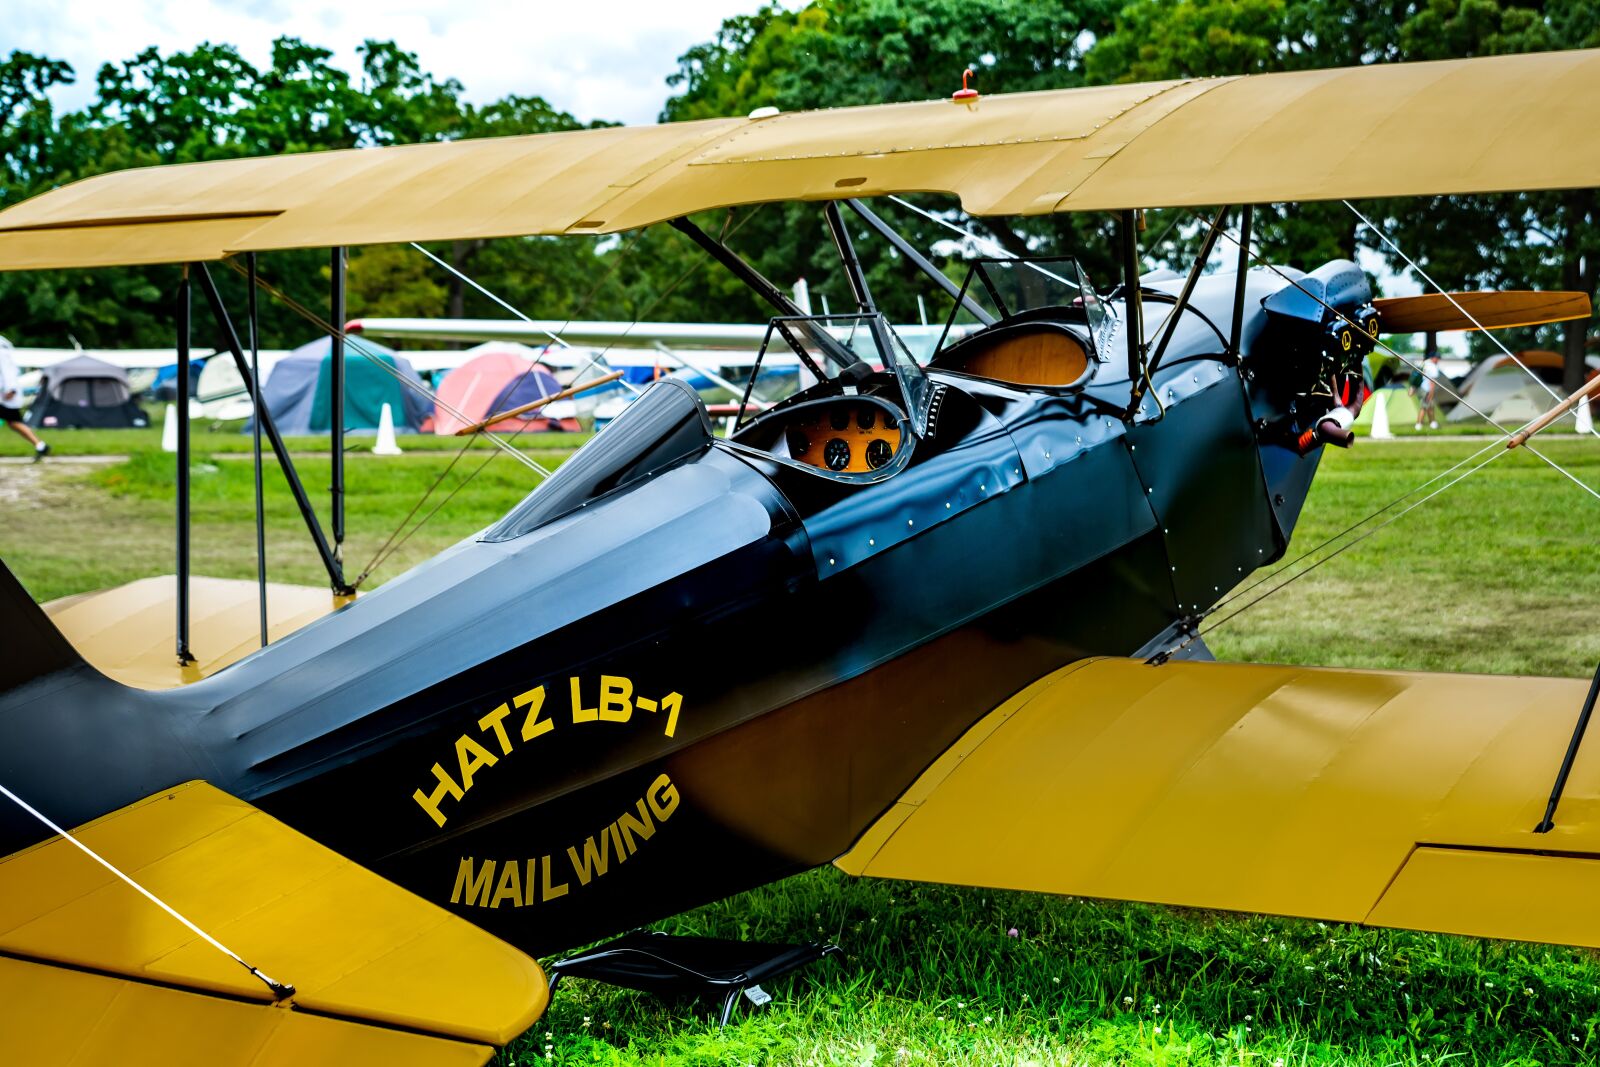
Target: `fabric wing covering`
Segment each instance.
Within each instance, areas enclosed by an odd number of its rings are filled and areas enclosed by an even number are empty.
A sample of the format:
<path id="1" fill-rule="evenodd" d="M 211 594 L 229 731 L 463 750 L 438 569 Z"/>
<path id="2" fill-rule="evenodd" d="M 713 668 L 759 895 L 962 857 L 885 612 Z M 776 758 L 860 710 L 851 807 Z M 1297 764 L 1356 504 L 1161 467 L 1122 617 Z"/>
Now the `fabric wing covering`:
<path id="1" fill-rule="evenodd" d="M 615 232 L 728 205 L 934 191 L 956 195 L 967 212 L 978 215 L 1590 187 L 1600 185 L 1600 140 L 1586 135 L 1600 91 L 1600 51 L 1590 50 L 1094 87 L 796 113 L 211 162 L 123 171 L 88 178 L 0 211 L 0 270 L 211 260 L 240 251 L 511 236 Z"/>
<path id="2" fill-rule="evenodd" d="M 1585 681 L 1185 662 L 1154 667 L 1130 660 L 1089 660 L 1065 668 L 1024 690 L 975 726 L 934 764 L 836 865 L 853 874 L 1299 916 L 1487 937 L 1600 947 L 1600 918 L 1592 907 L 1600 886 L 1600 745 L 1581 747 L 1551 833 L 1534 833 L 1587 691 Z"/>
<path id="3" fill-rule="evenodd" d="M 264 984 L 58 836 L 0 861 L 0 1063 L 34 1065 L 105 1063 L 167 1067 L 379 1062 L 394 1067 L 479 1064 L 537 1020 L 549 999 L 546 981 L 536 962 L 495 938 L 361 868 L 233 797 L 197 781 L 168 790 L 78 828 L 74 835 L 269 976 L 296 986 L 295 995 L 276 1005 Z"/>

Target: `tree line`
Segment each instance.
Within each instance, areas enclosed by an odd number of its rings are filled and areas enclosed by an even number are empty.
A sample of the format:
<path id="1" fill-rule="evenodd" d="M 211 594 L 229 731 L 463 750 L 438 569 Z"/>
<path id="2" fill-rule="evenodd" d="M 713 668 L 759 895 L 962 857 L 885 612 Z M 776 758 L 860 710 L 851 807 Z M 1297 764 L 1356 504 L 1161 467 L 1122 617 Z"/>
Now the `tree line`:
<path id="1" fill-rule="evenodd" d="M 985 93 L 1600 46 L 1600 0 L 1509 3 L 1502 0 L 1130 0 L 815 0 L 791 11 L 775 6 L 726 20 L 713 39 L 686 50 L 664 89 L 663 122 L 743 114 L 763 105 L 794 110 L 946 97 L 969 65 Z M 235 157 L 576 129 L 588 125 L 532 93 L 473 105 L 458 80 L 433 76 L 394 41 L 368 40 L 354 76 L 333 65 L 329 49 L 284 36 L 259 68 L 231 45 L 206 43 L 166 55 L 152 47 L 95 71 L 93 97 L 81 110 L 56 111 L 50 93 L 79 75 L 60 59 L 14 51 L 0 65 L 0 207 L 91 174 L 130 167 Z M 528 238 L 440 243 L 429 249 L 532 317 L 750 321 L 769 312 L 667 227 L 601 238 Z M 1596 291 L 1600 238 L 1594 190 L 1424 199 L 1358 204 L 1448 288 L 1535 287 Z M 99 346 L 170 345 L 173 267 L 0 274 L 0 330 L 18 343 Z M 503 316 L 503 310 L 405 245 L 350 250 L 349 314 Z M 739 212 L 730 242 L 777 282 L 803 277 L 838 310 L 851 302 L 815 205 L 775 204 Z M 1398 262 L 1341 204 L 1269 205 L 1258 212 L 1257 238 L 1271 260 L 1306 268 L 1366 246 Z M 1016 253 L 1077 255 L 1102 287 L 1117 278 L 1111 218 L 1100 213 L 970 221 L 972 230 Z M 949 306 L 899 258 L 865 235 L 858 243 L 876 297 L 896 321 L 916 321 L 919 293 L 937 315 Z M 266 278 L 308 307 L 325 308 L 329 266 L 325 252 L 294 250 L 260 257 Z M 1198 240 L 1192 213 L 1151 211 L 1147 233 L 1149 258 L 1179 265 Z M 893 204 L 881 212 L 919 248 L 937 248 L 956 275 L 962 251 L 940 227 Z M 1514 343 L 1564 347 L 1571 385 L 1581 370 L 1587 327 L 1583 323 L 1523 333 Z M 263 304 L 263 343 L 276 348 L 308 340 L 316 331 L 284 307 Z M 225 298 L 243 304 L 242 282 L 219 270 Z M 945 197 L 909 198 L 932 211 L 954 207 Z M 728 221 L 719 213 L 702 224 L 719 229 Z"/>

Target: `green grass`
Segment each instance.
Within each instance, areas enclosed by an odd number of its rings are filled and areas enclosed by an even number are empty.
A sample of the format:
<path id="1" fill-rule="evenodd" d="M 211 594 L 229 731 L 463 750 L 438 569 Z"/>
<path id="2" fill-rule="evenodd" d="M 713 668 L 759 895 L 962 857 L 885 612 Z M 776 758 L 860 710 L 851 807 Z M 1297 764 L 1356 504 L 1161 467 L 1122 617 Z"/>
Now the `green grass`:
<path id="1" fill-rule="evenodd" d="M 55 456 L 124 455 L 160 445 L 160 424 L 146 429 L 108 430 L 81 429 L 36 431 L 49 443 Z M 253 448 L 253 435 L 245 432 L 243 422 L 217 423 L 197 420 L 191 424 L 191 444 L 194 454 L 249 454 Z M 519 447 L 564 452 L 576 448 L 593 436 L 587 433 L 527 433 L 515 438 Z M 396 439 L 404 452 L 453 452 L 461 447 L 463 439 L 425 434 L 402 434 Z M 322 435 L 284 437 L 291 454 L 329 452 L 330 436 Z M 31 456 L 33 447 L 11 429 L 0 426 L 0 456 Z M 374 439 L 372 434 L 346 436 L 347 455 L 369 454 Z M 263 439 L 263 454 L 271 458 L 271 446 Z"/>
<path id="2" fill-rule="evenodd" d="M 565 985 L 546 1019 L 499 1057 L 502 1064 L 983 1064 L 1316 1065 L 1557 1064 L 1594 1062 L 1600 1046 L 1600 961 L 1587 951 L 1023 894 L 851 879 L 830 869 L 792 878 L 677 917 L 661 927 L 680 932 L 780 940 L 834 939 L 849 952 L 770 986 L 776 1002 L 720 1031 L 701 1009 L 578 981 Z M 1227 623 L 1208 640 L 1225 658 L 1585 676 L 1600 657 L 1600 561 L 1594 552 L 1600 505 L 1528 454 L 1509 454 Z M 63 462 L 0 467 L 0 554 L 41 600 L 171 570 L 172 458 L 131 443 L 128 463 L 96 466 Z M 1360 443 L 1348 453 L 1330 449 L 1290 553 L 1292 558 L 1490 442 Z M 195 477 L 196 570 L 245 578 L 254 574 L 250 464 L 236 457 L 200 460 Z M 445 454 L 382 460 L 363 454 L 349 457 L 350 533 L 346 556 L 359 568 L 451 459 Z M 537 482 L 535 475 L 498 457 L 372 579 L 376 583 L 498 517 Z M 274 579 L 315 582 L 321 574 L 277 471 L 268 468 L 269 557 Z M 1538 445 L 1588 483 L 1600 487 L 1600 443 L 1561 436 Z M 327 460 L 307 457 L 299 465 L 325 515 Z M 475 447 L 452 472 L 446 488 L 485 454 Z M 541 438 L 536 456 L 552 465 L 564 456 Z"/>

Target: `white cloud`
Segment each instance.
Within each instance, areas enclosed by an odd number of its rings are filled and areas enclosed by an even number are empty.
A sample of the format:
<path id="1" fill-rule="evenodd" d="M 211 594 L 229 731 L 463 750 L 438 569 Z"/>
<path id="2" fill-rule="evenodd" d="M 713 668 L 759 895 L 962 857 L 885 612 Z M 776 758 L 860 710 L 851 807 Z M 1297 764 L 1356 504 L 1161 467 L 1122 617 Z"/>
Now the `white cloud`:
<path id="1" fill-rule="evenodd" d="M 418 56 L 424 70 L 461 81 L 468 98 L 480 104 L 511 93 L 542 96 L 583 120 L 602 119 L 640 123 L 653 122 L 669 92 L 665 80 L 686 48 L 713 37 L 724 17 L 758 8 L 760 0 L 582 0 L 555 4 L 546 0 L 341 0 L 111 0 L 69 0 L 63 3 L 17 3 L 0 22 L 0 55 L 17 48 L 69 61 L 78 72 L 78 84 L 55 94 L 58 106 L 76 108 L 92 98 L 95 71 L 104 63 L 125 60 L 151 44 L 170 54 L 205 41 L 233 43 L 251 63 L 266 64 L 274 37 L 289 34 L 333 50 L 341 67 L 357 70 L 356 48 L 366 38 L 391 39 Z"/>

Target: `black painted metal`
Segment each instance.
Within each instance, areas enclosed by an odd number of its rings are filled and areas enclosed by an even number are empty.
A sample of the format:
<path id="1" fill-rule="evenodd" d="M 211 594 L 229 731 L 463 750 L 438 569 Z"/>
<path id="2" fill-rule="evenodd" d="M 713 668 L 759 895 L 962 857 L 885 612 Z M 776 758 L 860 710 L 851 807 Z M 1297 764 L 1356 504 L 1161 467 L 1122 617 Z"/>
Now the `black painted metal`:
<path id="1" fill-rule="evenodd" d="M 1596 671 L 1553 785 L 1542 820 L 1535 828 L 1535 833 L 1547 833 L 1554 829 L 1554 816 L 1562 796 L 1577 753 L 1583 739 L 1600 692 L 1600 666 Z"/>
<path id="2" fill-rule="evenodd" d="M 354 590 L 345 580 L 340 562 L 332 552 L 296 469 L 269 411 L 263 401 L 259 407 L 259 423 L 264 431 L 278 461 L 319 556 L 328 574 L 333 591 L 341 595 L 353 595 Z M 208 302 L 216 325 L 222 336 L 222 346 L 231 353 L 241 377 L 252 384 L 256 380 L 245 356 L 237 333 L 206 266 L 202 264 L 195 264 L 202 292 Z"/>
<path id="3" fill-rule="evenodd" d="M 825 204 L 824 213 L 828 227 L 841 261 L 859 312 L 871 314 L 877 310 L 852 241 L 836 202 L 829 201 Z"/>
<path id="4" fill-rule="evenodd" d="M 903 256 L 981 323 L 989 325 L 996 321 L 995 317 L 975 301 L 966 295 L 965 286 L 958 286 L 896 231 L 858 200 L 848 199 L 843 202 L 876 232 L 886 240 Z"/>
<path id="5" fill-rule="evenodd" d="M 1158 371 L 1165 353 L 1175 333 L 1182 315 L 1188 307 L 1197 282 L 1220 234 L 1227 208 L 1218 211 L 1194 260 L 1175 304 L 1168 313 L 1162 335 L 1155 351 L 1149 362 L 1149 373 L 1153 378 Z"/>
<path id="6" fill-rule="evenodd" d="M 259 637 L 262 648 L 268 643 L 267 569 L 265 552 L 262 441 L 262 422 L 265 411 L 260 392 L 259 341 L 259 319 L 257 301 L 257 265 L 255 252 L 246 253 L 248 328 L 251 352 L 251 373 L 245 381 L 252 405 L 253 417 L 253 457 L 255 528 L 257 557 L 259 620 Z"/>
<path id="7" fill-rule="evenodd" d="M 670 220 L 670 225 L 686 235 L 783 316 L 793 318 L 802 322 L 807 318 L 806 313 L 795 304 L 792 299 L 723 243 L 707 234 L 685 216 Z M 862 362 L 847 346 L 837 341 L 826 331 L 807 331 L 813 342 L 826 351 L 832 360 L 843 367 Z"/>
<path id="8" fill-rule="evenodd" d="M 1149 384 L 1145 371 L 1142 306 L 1136 214 L 1132 209 L 1119 212 L 1119 232 L 1122 256 L 1124 323 L 1131 386 L 1126 418 L 1133 418 Z"/>
<path id="9" fill-rule="evenodd" d="M 591 940 L 835 858 L 977 720 L 1036 678 L 1089 654 L 1131 655 L 1217 599 L 1279 550 L 1316 460 L 1254 443 L 1255 418 L 1280 415 L 1287 400 L 1244 388 L 1209 327 L 1186 314 L 1157 380 L 1169 417 L 1130 428 L 1121 418 L 1139 353 L 1115 351 L 1080 389 L 1035 389 L 934 368 L 927 375 L 942 395 L 938 415 L 897 474 L 876 484 L 845 484 L 802 471 L 742 441 L 707 440 L 700 402 L 675 385 L 656 385 L 638 423 L 607 428 L 485 538 L 460 543 L 409 573 L 209 678 L 167 693 L 128 689 L 75 661 L 23 672 L 0 642 L 0 677 L 21 681 L 0 693 L 0 779 L 72 826 L 188 779 L 205 778 L 413 891 L 536 953 Z M 13 584 L 0 580 L 0 621 L 19 632 L 48 631 L 48 618 Z M 622 814 L 653 819 L 648 838 L 609 851 L 603 876 L 579 858 L 615 843 Z M 1235 294 L 1231 278 L 1196 284 L 1193 307 L 1220 322 Z M 0 809 L 0 854 L 39 839 L 36 825 Z M 483 752 L 468 789 L 455 781 L 473 744 Z M 461 876 L 492 862 L 493 883 L 476 893 Z M 632 700 L 595 715 L 603 683 Z M 664 697 L 682 700 L 670 736 Z M 1258 453 L 1287 461 L 1264 476 Z M 1262 336 L 1257 308 L 1240 336 Z M 416 796 L 437 795 L 438 822 Z M 827 382 L 799 402 L 839 393 Z M 1250 360 L 1272 359 L 1259 341 Z"/>
<path id="10" fill-rule="evenodd" d="M 721 242 L 707 234 L 686 216 L 670 220 L 670 225 L 687 236 L 782 315 L 799 316 L 806 314 L 784 292 L 762 275 L 756 269 Z"/>
<path id="11" fill-rule="evenodd" d="M 175 382 L 176 394 L 173 410 L 176 421 L 176 471 L 176 657 L 180 665 L 192 664 L 195 660 L 190 648 L 191 497 L 190 442 L 188 410 L 190 395 L 191 291 L 190 268 L 186 266 L 182 271 L 177 300 L 177 370 Z"/>
<path id="12" fill-rule="evenodd" d="M 1236 359 L 1242 354 L 1242 335 L 1245 311 L 1245 298 L 1250 260 L 1250 245 L 1253 216 L 1253 205 L 1244 205 L 1241 210 L 1238 240 L 1238 261 L 1236 271 L 1235 296 L 1232 313 L 1230 337 L 1230 353 Z"/>
<path id="13" fill-rule="evenodd" d="M 346 320 L 345 282 L 346 276 L 346 251 L 342 246 L 331 249 L 330 278 L 330 319 L 334 329 L 330 336 L 330 397 L 331 471 L 330 478 L 332 550 L 336 559 L 342 559 L 342 543 L 345 537 L 344 418 L 345 340 L 344 327 Z"/>

